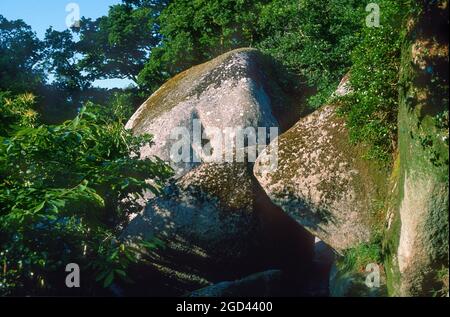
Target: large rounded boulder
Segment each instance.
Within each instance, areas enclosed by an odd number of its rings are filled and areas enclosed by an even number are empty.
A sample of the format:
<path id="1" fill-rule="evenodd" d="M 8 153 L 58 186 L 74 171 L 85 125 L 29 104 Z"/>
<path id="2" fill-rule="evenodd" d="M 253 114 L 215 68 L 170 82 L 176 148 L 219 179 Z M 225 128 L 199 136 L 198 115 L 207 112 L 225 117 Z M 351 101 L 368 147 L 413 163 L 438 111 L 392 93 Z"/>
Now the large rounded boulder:
<path id="1" fill-rule="evenodd" d="M 254 177 L 253 172 L 253 162 L 270 137 L 270 128 L 285 130 L 300 111 L 302 107 L 292 107 L 293 94 L 289 93 L 296 85 L 278 64 L 255 49 L 240 49 L 232 51 L 204 64 L 191 68 L 168 81 L 143 104 L 128 122 L 127 127 L 136 135 L 148 133 L 154 135 L 154 145 L 140 149 L 142 157 L 157 156 L 171 164 L 176 174 L 162 196 L 148 199 L 145 209 L 126 226 L 122 235 L 124 239 L 140 237 L 145 240 L 161 239 L 166 248 L 149 254 L 152 267 L 180 287 L 173 294 L 182 294 L 208 285 L 226 280 L 235 280 L 256 272 L 274 269 L 289 271 L 290 283 L 304 272 L 312 260 L 314 241 L 313 236 L 271 202 Z M 247 136 L 241 144 L 235 139 L 231 146 L 223 146 L 213 141 L 216 132 L 229 136 L 228 128 L 234 131 L 241 129 L 253 130 L 258 134 L 256 140 Z M 174 160 L 174 148 L 187 138 L 189 155 L 181 160 Z M 208 160 L 204 152 L 219 153 L 217 162 Z M 267 129 L 261 140 L 258 128 Z M 226 154 L 232 154 L 230 161 Z"/>
<path id="2" fill-rule="evenodd" d="M 144 147 L 141 152 L 142 157 L 156 156 L 171 163 L 178 178 L 206 160 L 201 146 L 209 143 L 211 153 L 217 152 L 234 151 L 234 147 L 220 148 L 213 142 L 207 142 L 212 138 L 215 131 L 225 132 L 227 128 L 237 128 L 279 127 L 280 121 L 284 122 L 283 117 L 293 117 L 285 113 L 298 111 L 289 106 L 288 97 L 284 90 L 293 85 L 285 80 L 287 75 L 275 62 L 254 49 L 238 49 L 222 55 L 206 63 L 191 68 L 170 79 L 142 105 L 127 123 L 126 128 L 131 129 L 136 136 L 145 133 L 152 134 L 154 143 L 151 147 Z M 189 151 L 185 151 L 183 157 L 175 160 L 171 151 L 178 143 L 183 130 L 184 136 L 192 140 Z M 199 134 L 205 138 L 198 142 Z"/>
<path id="3" fill-rule="evenodd" d="M 335 105 L 327 105 L 302 119 L 268 146 L 258 158 L 255 164 L 254 173 L 259 182 L 273 202 L 295 219 L 313 234 L 335 249 L 341 251 L 369 241 L 375 224 L 378 220 L 374 218 L 377 196 L 377 170 L 367 161 L 362 158 L 362 149 L 349 143 L 348 132 L 344 119 L 337 114 Z M 278 150 L 278 167 L 272 170 L 267 168 L 267 157 Z M 336 94 L 344 94 L 349 91 L 348 84 L 344 79 Z"/>
<path id="4" fill-rule="evenodd" d="M 239 261 L 248 254 L 255 245 L 257 236 L 258 220 L 253 210 L 253 195 L 251 174 L 247 169 L 245 164 L 203 164 L 188 173 L 166 188 L 164 196 L 150 200 L 143 214 L 133 219 L 125 231 L 125 235 L 134 236 L 140 236 L 145 239 L 159 238 L 170 243 L 174 246 L 197 251 L 205 256 L 213 259 L 218 262 L 230 262 Z"/>
<path id="5" fill-rule="evenodd" d="M 151 262 L 165 275 L 172 275 L 175 280 L 183 279 L 188 286 L 184 291 L 192 290 L 212 283 L 229 279 L 236 279 L 255 272 L 278 267 L 300 277 L 312 262 L 314 237 L 270 202 L 259 188 L 252 174 L 252 168 L 246 163 L 204 163 L 177 180 L 167 187 L 165 195 L 150 200 L 144 212 L 133 219 L 123 232 L 123 238 L 133 238 L 140 237 L 145 240 L 151 241 L 156 238 L 165 242 L 165 248 L 153 254 Z"/>

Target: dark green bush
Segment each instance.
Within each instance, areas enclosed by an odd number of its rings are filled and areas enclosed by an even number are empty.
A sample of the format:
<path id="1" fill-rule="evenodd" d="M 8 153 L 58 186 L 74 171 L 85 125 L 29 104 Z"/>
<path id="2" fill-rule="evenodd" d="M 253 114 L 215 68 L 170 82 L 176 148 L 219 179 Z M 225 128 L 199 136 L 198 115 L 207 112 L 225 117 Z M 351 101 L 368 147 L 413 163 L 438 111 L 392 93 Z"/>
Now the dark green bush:
<path id="1" fill-rule="evenodd" d="M 351 141 L 357 143 L 361 142 L 368 145 L 367 158 L 387 163 L 391 162 L 392 154 L 396 146 L 396 136 L 398 101 L 398 85 L 400 65 L 400 57 L 405 19 L 411 11 L 413 1 L 407 0 L 380 0 L 379 3 L 381 16 L 380 27 L 364 27 L 360 41 L 352 53 L 352 63 L 350 81 L 353 89 L 353 93 L 341 99 L 342 105 L 340 112 L 346 117 L 350 134 Z"/>
<path id="2" fill-rule="evenodd" d="M 358 42 L 365 15 L 364 9 L 365 5 L 359 1 L 351 0 L 304 0 L 300 1 L 284 0 L 275 0 L 263 6 L 258 23 L 261 40 L 257 46 L 277 59 L 294 72 L 302 76 L 306 85 L 315 89 L 317 93 L 309 99 L 309 104 L 312 108 L 316 108 L 324 104 L 336 88 L 342 78 L 348 71 L 351 65 L 350 54 Z"/>
<path id="3" fill-rule="evenodd" d="M 317 108 L 329 97 L 351 65 L 350 53 L 357 43 L 365 16 L 364 11 L 365 6 L 356 0 L 253 0 L 249 1 L 233 0 L 195 1 L 175 0 L 161 13 L 160 22 L 163 39 L 162 45 L 152 50 L 149 61 L 139 75 L 138 82 L 142 87 L 152 91 L 158 88 L 162 81 L 192 66 L 206 61 L 235 48 L 249 46 L 258 47 L 284 64 L 290 70 L 302 76 L 307 86 L 312 87 L 317 91 L 317 95 L 310 99 L 310 106 Z"/>
<path id="4" fill-rule="evenodd" d="M 106 109 L 90 104 L 83 108 L 75 119 L 60 125 L 46 125 L 37 123 L 32 108 L 33 99 L 30 95 L 6 99 L 3 95 L 0 99 L 0 122 L 8 122 L 8 129 L 3 131 L 0 140 L 0 262 L 2 266 L 0 277 L 0 295 L 37 295 L 54 294 L 64 289 L 64 267 L 70 263 L 78 263 L 83 270 L 85 291 L 93 292 L 102 286 L 108 286 L 116 279 L 129 280 L 126 271 L 127 266 L 137 260 L 139 247 L 118 241 L 118 236 L 129 215 L 136 210 L 135 200 L 148 190 L 158 193 L 165 180 L 172 174 L 171 168 L 157 158 L 140 160 L 138 155 L 140 147 L 151 142 L 150 136 L 135 137 L 123 127 L 125 111 L 118 105 L 112 109 Z M 153 179 L 153 183 L 149 184 L 146 179 Z"/>

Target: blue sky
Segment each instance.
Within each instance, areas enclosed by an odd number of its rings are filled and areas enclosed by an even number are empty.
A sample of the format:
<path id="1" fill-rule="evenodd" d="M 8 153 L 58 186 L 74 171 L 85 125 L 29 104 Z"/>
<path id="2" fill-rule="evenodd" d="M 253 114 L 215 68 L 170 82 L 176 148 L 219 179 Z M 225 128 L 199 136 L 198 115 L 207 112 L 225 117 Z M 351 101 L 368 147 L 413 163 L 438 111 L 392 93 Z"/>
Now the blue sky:
<path id="1" fill-rule="evenodd" d="M 69 13 L 66 10 L 66 6 L 70 3 L 77 3 L 80 9 L 80 15 L 94 19 L 107 14 L 109 6 L 122 2 L 119 0 L 37 0 L 0 0 L 0 14 L 10 20 L 22 19 L 33 28 L 39 38 L 43 38 L 47 28 L 51 26 L 56 30 L 61 31 L 67 28 L 66 23 L 66 18 Z M 131 82 L 124 80 L 108 80 L 98 81 L 94 83 L 96 86 L 108 88 L 117 87 L 126 87 Z"/>

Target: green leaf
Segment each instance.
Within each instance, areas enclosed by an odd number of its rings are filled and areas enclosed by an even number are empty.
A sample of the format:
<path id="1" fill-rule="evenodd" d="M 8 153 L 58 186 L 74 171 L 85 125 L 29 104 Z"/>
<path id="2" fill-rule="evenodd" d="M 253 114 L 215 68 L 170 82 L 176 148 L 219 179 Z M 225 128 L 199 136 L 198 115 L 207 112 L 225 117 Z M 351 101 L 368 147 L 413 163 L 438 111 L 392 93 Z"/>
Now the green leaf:
<path id="1" fill-rule="evenodd" d="M 40 211 L 45 207 L 46 201 L 44 201 L 41 203 L 32 210 L 32 213 L 36 213 Z"/>
<path id="2" fill-rule="evenodd" d="M 63 208 L 66 204 L 66 201 L 61 199 L 57 199 L 55 200 L 51 200 L 49 203 L 53 205 L 59 209 Z"/>
<path id="3" fill-rule="evenodd" d="M 111 271 L 106 277 L 104 281 L 103 287 L 106 288 L 108 288 L 113 283 L 114 279 L 114 271 Z"/>
<path id="4" fill-rule="evenodd" d="M 128 276 L 127 275 L 125 271 L 118 269 L 116 269 L 115 272 L 116 273 L 121 276 L 124 277 Z"/>
<path id="5" fill-rule="evenodd" d="M 105 279 L 105 278 L 109 272 L 107 271 L 105 271 L 103 272 L 98 275 L 97 274 L 96 281 L 97 282 L 98 282 L 104 279 Z"/>
<path id="6" fill-rule="evenodd" d="M 117 258 L 119 250 L 118 252 L 118 250 L 114 250 L 112 254 L 107 258 L 111 261 Z"/>

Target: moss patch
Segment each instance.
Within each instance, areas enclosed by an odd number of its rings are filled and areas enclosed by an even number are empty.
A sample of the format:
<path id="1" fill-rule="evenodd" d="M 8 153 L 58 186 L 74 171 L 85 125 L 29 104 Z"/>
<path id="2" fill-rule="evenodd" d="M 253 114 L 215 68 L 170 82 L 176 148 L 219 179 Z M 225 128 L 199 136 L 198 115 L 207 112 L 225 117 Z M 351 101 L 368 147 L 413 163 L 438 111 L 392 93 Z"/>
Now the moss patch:
<path id="1" fill-rule="evenodd" d="M 197 196 L 208 196 L 210 200 L 211 197 L 216 198 L 221 210 L 232 211 L 245 211 L 251 213 L 253 206 L 253 187 L 251 175 L 244 163 L 227 163 L 223 164 L 204 164 L 184 177 L 181 186 Z"/>
<path id="2" fill-rule="evenodd" d="M 389 294 L 394 295 L 415 295 L 428 296 L 433 295 L 439 285 L 437 275 L 441 267 L 448 267 L 448 123 L 443 120 L 448 114 L 448 40 L 444 40 L 442 23 L 448 24 L 447 0 L 424 5 L 418 16 L 409 20 L 408 29 L 402 50 L 402 59 L 400 73 L 399 93 L 398 138 L 399 157 L 393 171 L 392 193 L 390 197 L 390 216 L 383 246 L 387 271 Z M 413 256 L 406 265 L 407 270 L 401 274 L 397 254 L 402 246 L 400 242 L 400 235 L 407 232 L 415 238 L 409 244 L 414 245 Z M 414 211 L 414 206 L 403 206 L 407 197 L 411 204 L 411 197 L 419 197 L 425 205 Z M 401 208 L 408 208 L 400 215 Z"/>
<path id="3" fill-rule="evenodd" d="M 144 103 L 130 121 L 130 127 L 136 134 L 143 133 L 146 120 L 157 117 L 168 111 L 181 102 L 190 98 L 196 98 L 210 87 L 219 87 L 225 80 L 245 78 L 250 78 L 263 87 L 270 97 L 273 114 L 280 123 L 282 130 L 286 130 L 305 112 L 305 108 L 299 100 L 301 89 L 296 83 L 298 79 L 295 75 L 289 72 L 281 65 L 268 56 L 253 48 L 241 48 L 224 54 L 208 62 L 193 67 L 175 76 L 163 85 Z M 246 54 L 250 62 L 244 67 L 238 67 L 230 62 L 242 53 Z"/>

